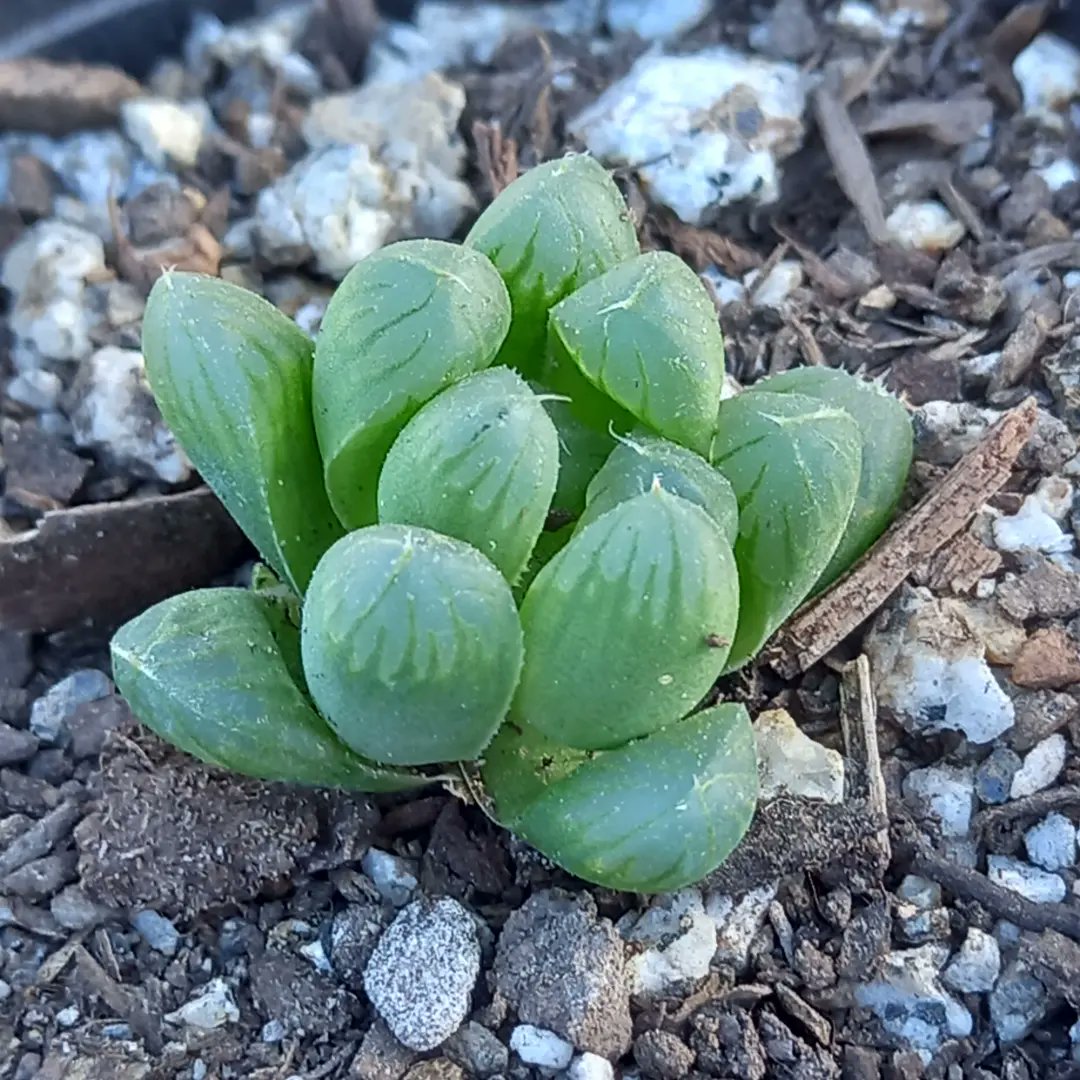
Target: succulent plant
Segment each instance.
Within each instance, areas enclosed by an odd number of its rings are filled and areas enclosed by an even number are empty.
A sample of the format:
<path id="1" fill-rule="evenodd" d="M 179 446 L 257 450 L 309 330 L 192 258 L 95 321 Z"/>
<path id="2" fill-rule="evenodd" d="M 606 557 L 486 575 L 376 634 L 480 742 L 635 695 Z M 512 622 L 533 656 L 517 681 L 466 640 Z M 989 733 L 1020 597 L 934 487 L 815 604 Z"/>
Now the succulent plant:
<path id="1" fill-rule="evenodd" d="M 283 313 L 235 285 L 191 274 L 166 273 L 153 288 L 143 328 L 148 376 L 164 418 L 263 559 L 250 588 L 206 588 L 164 600 L 118 630 L 112 649 L 116 682 L 145 724 L 184 751 L 215 765 L 265 779 L 375 791 L 404 790 L 451 779 L 464 767 L 491 815 L 572 873 L 609 887 L 658 892 L 699 880 L 727 857 L 749 826 L 758 791 L 751 717 L 740 703 L 713 704 L 718 677 L 750 662 L 797 605 L 845 571 L 889 524 L 911 463 L 911 431 L 905 407 L 875 386 L 838 370 L 803 369 L 778 375 L 721 402 L 725 351 L 715 311 L 697 275 L 671 253 L 640 253 L 628 211 L 607 173 L 588 156 L 572 156 L 532 169 L 495 199 L 461 245 L 425 239 L 396 242 L 359 263 L 337 288 L 314 345 Z"/>

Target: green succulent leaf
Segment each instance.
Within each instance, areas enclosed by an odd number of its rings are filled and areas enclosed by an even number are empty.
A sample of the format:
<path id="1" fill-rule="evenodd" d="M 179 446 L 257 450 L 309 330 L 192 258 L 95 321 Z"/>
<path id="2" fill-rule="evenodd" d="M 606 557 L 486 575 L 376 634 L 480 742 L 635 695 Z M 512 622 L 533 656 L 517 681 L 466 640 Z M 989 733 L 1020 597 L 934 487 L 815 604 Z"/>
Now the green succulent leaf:
<path id="1" fill-rule="evenodd" d="M 379 522 L 419 525 L 467 542 L 487 555 L 512 584 L 525 568 L 546 519 L 556 485 L 559 465 L 559 449 L 557 432 L 539 400 L 520 376 L 508 368 L 497 367 L 471 375 L 435 396 L 409 421 L 390 449 L 378 483 Z"/>
<path id="2" fill-rule="evenodd" d="M 260 779 L 370 791 L 406 790 L 431 782 L 423 775 L 376 766 L 356 756 L 332 734 L 291 675 L 283 651 L 298 652 L 298 629 L 288 626 L 268 600 L 238 588 L 213 588 L 184 593 L 158 603 L 119 629 L 110 644 L 115 681 L 135 714 L 158 735 L 204 762 Z"/>
<path id="3" fill-rule="evenodd" d="M 858 424 L 862 440 L 862 461 L 860 481 L 853 510 L 840 544 L 815 587 L 815 591 L 825 588 L 839 577 L 862 556 L 884 531 L 890 522 L 903 493 L 913 456 L 913 428 L 907 409 L 899 400 L 876 384 L 854 376 L 842 370 L 814 366 L 792 369 L 759 382 L 747 392 L 798 393 L 843 409 Z"/>
<path id="4" fill-rule="evenodd" d="M 711 454 L 713 465 L 729 479 L 739 503 L 739 535 L 734 548 L 740 583 L 740 615 L 738 629 L 728 659 L 728 671 L 749 661 L 810 592 L 834 553 L 848 524 L 859 483 L 862 455 L 859 428 L 846 412 L 804 395 L 760 392 L 743 393 L 722 403 Z"/>
<path id="5" fill-rule="evenodd" d="M 680 720 L 619 748 L 589 754 L 568 751 L 532 729 L 512 723 L 504 725 L 486 754 L 481 776 L 501 822 L 568 871 L 589 882 L 609 888 L 648 893 L 674 890 L 701 880 L 724 861 L 744 835 L 752 818 L 758 790 L 755 748 L 749 716 L 741 704 L 724 704 Z"/>
<path id="6" fill-rule="evenodd" d="M 593 424 L 618 420 L 574 384 L 575 369 L 607 398 L 664 437 L 703 454 L 707 453 L 724 379 L 724 345 L 714 306 L 699 277 L 679 258 L 670 252 L 652 251 L 625 262 L 581 287 L 550 311 L 549 340 L 554 364 L 547 379 L 554 389 L 573 398 L 583 418 Z"/>
<path id="7" fill-rule="evenodd" d="M 298 592 L 302 593 L 319 558 L 342 531 L 328 501 L 322 481 L 322 469 L 311 412 L 312 344 L 292 321 L 256 294 L 218 279 L 190 273 L 170 272 L 158 279 L 149 296 L 143 324 L 143 345 L 148 379 L 163 417 L 201 474 L 267 562 Z"/>
<path id="8" fill-rule="evenodd" d="M 636 232 L 628 208 L 609 174 L 594 158 L 581 154 L 567 156 L 532 168 L 508 186 L 479 217 L 464 242 L 493 261 L 508 286 L 514 318 L 498 361 L 531 376 L 540 373 L 545 354 L 548 312 L 552 306 L 586 282 L 639 253 Z"/>
<path id="9" fill-rule="evenodd" d="M 566 546 L 574 534 L 575 524 L 571 522 L 559 528 L 541 532 L 524 573 L 514 584 L 513 589 L 516 601 L 520 604 L 540 570 Z"/>
<path id="10" fill-rule="evenodd" d="M 398 765 L 420 765 L 477 758 L 506 714 L 522 664 L 522 633 L 510 586 L 488 559 L 466 543 L 413 525 L 378 525 L 357 530 L 333 545 L 315 571 L 304 605 L 301 639 L 303 662 L 310 692 L 322 714 L 346 745 L 371 760 Z"/>
<path id="11" fill-rule="evenodd" d="M 585 510 L 587 487 L 617 444 L 611 434 L 588 425 L 578 418 L 569 400 L 552 395 L 551 391 L 534 381 L 532 388 L 542 398 L 544 407 L 555 426 L 558 435 L 560 450 L 560 463 L 557 483 L 551 506 L 552 511 L 574 520 Z"/>
<path id="12" fill-rule="evenodd" d="M 738 608 L 738 577 L 730 547 L 718 526 L 702 509 L 656 486 L 652 490 L 615 506 L 580 532 L 537 574 L 521 606 L 526 659 L 511 715 L 566 746 L 587 749 L 611 748 L 693 710 L 719 674 L 735 631 Z"/>
<path id="13" fill-rule="evenodd" d="M 349 529 L 371 524 L 376 520 L 377 480 L 386 453 L 405 424 L 425 402 L 462 377 L 492 365 L 510 325 L 510 301 L 504 283 L 492 264 L 479 252 L 444 241 L 406 240 L 389 245 L 358 263 L 343 280 L 327 307 L 316 346 L 313 387 L 316 430 L 325 465 L 326 486 L 333 508 Z"/>
<path id="14" fill-rule="evenodd" d="M 699 455 L 671 441 L 646 434 L 635 434 L 622 439 L 589 485 L 586 510 L 577 522 L 579 530 L 619 503 L 648 491 L 657 480 L 664 489 L 702 508 L 717 524 L 730 545 L 734 545 L 738 530 L 738 505 L 729 481 Z"/>

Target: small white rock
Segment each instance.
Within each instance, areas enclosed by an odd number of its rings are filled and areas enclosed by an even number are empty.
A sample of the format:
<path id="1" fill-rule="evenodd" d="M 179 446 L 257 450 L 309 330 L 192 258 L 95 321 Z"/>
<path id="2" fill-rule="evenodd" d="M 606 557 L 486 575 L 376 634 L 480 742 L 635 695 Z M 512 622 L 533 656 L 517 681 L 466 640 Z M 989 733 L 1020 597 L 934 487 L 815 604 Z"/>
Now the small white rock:
<path id="1" fill-rule="evenodd" d="M 1005 515 L 994 520 L 992 528 L 994 543 L 1000 551 L 1015 552 L 1023 550 L 1036 550 L 1052 555 L 1070 553 L 1073 549 L 1073 539 L 1046 510 L 1042 500 L 1030 494 L 1024 500 L 1019 511 L 1014 515 Z"/>
<path id="2" fill-rule="evenodd" d="M 182 483 L 191 476 L 192 466 L 186 455 L 162 420 L 146 378 L 144 357 L 138 351 L 106 346 L 93 354 L 84 364 L 76 381 L 74 393 L 77 400 L 72 416 L 76 445 L 103 450 L 122 466 L 169 483 Z"/>
<path id="3" fill-rule="evenodd" d="M 714 894 L 706 899 L 706 911 L 718 925 L 716 960 L 729 964 L 741 971 L 746 965 L 751 941 L 762 925 L 770 905 L 776 896 L 777 882 L 750 891 L 734 903 L 730 897 L 723 894 Z"/>
<path id="4" fill-rule="evenodd" d="M 964 837 L 968 835 L 975 802 L 974 781 L 974 769 L 970 766 L 961 767 L 946 765 L 937 765 L 909 772 L 902 783 L 904 798 L 910 803 L 920 806 L 931 814 L 940 822 L 943 835 L 950 837 Z"/>
<path id="5" fill-rule="evenodd" d="M 15 337 L 23 340 L 41 357 L 58 360 L 78 360 L 93 349 L 90 333 L 97 320 L 86 295 L 88 277 L 105 272 L 105 252 L 101 238 L 88 230 L 55 219 L 42 221 L 26 231 L 5 255 L 0 270 L 0 284 L 12 293 L 13 299 L 8 323 Z"/>
<path id="6" fill-rule="evenodd" d="M 796 150 L 803 141 L 807 79 L 796 66 L 744 55 L 727 46 L 717 46 L 692 54 L 668 56 L 650 52 L 638 59 L 628 74 L 609 88 L 570 123 L 571 132 L 583 140 L 588 150 L 607 163 L 633 166 L 656 199 L 670 207 L 683 221 L 700 225 L 714 209 L 746 199 L 767 204 L 779 196 L 779 161 Z M 748 133 L 739 122 L 753 116 L 754 131 Z"/>
<path id="7" fill-rule="evenodd" d="M 1016 57 L 1012 66 L 1013 73 L 1021 89 L 1025 114 L 1052 128 L 1059 130 L 1063 128 L 1069 105 L 1080 96 L 1080 52 L 1070 43 L 1052 33 L 1040 33 Z"/>
<path id="8" fill-rule="evenodd" d="M 1077 851 L 1077 827 L 1064 815 L 1055 812 L 1048 815 L 1025 832 L 1025 846 L 1029 859 L 1038 866 L 1050 871 L 1055 871 L 1071 867 L 1076 863 Z"/>
<path id="9" fill-rule="evenodd" d="M 37 411 L 45 411 L 55 409 L 63 389 L 63 384 L 59 376 L 52 372 L 41 367 L 18 373 L 8 384 L 6 392 L 8 397 L 17 402 Z"/>
<path id="10" fill-rule="evenodd" d="M 1055 193 L 1063 189 L 1070 184 L 1080 181 L 1080 166 L 1069 158 L 1057 158 L 1048 164 L 1036 170 L 1047 184 L 1051 191 Z"/>
<path id="11" fill-rule="evenodd" d="M 657 898 L 646 912 L 621 933 L 628 942 L 648 947 L 630 957 L 627 964 L 628 978 L 632 993 L 646 998 L 663 996 L 669 991 L 702 978 L 708 974 L 717 946 L 717 924 L 705 911 L 701 894 L 697 889 L 686 889 L 677 893 Z"/>
<path id="12" fill-rule="evenodd" d="M 661 41 L 677 37 L 702 21 L 712 8 L 711 0 L 607 0 L 606 21 L 611 32 L 633 32 L 644 41 Z"/>
<path id="13" fill-rule="evenodd" d="M 1036 1029 L 1048 1013 L 1052 1003 L 1049 993 L 1041 981 L 1019 963 L 1014 961 L 1002 974 L 989 997 L 990 1015 L 996 1034 L 1003 1044 L 1019 1041 Z"/>
<path id="14" fill-rule="evenodd" d="M 960 730 L 970 741 L 981 744 L 991 742 L 1015 723 L 1015 707 L 997 681 L 986 660 L 985 647 L 964 620 L 925 589 L 904 587 L 897 604 L 880 615 L 866 641 L 879 706 L 912 734 L 931 734 L 945 730 Z"/>
<path id="15" fill-rule="evenodd" d="M 56 1015 L 56 1020 L 59 1026 L 63 1028 L 70 1028 L 77 1022 L 81 1015 L 78 1007 L 73 1004 L 59 1011 Z"/>
<path id="16" fill-rule="evenodd" d="M 175 1011 L 165 1015 L 164 1019 L 171 1023 L 182 1023 L 192 1027 L 209 1030 L 239 1021 L 239 1012 L 229 987 L 222 979 L 218 978 L 208 983 L 198 994 Z"/>
<path id="17" fill-rule="evenodd" d="M 203 139 L 210 125 L 210 114 L 206 103 L 200 100 L 182 104 L 158 97 L 138 97 L 125 102 L 121 107 L 121 115 L 124 131 L 151 163 L 159 168 L 165 168 L 170 162 L 182 168 L 192 168 L 196 163 Z"/>
<path id="18" fill-rule="evenodd" d="M 1010 794 L 1013 799 L 1024 797 L 1044 789 L 1054 782 L 1064 768 L 1068 748 L 1064 736 L 1059 733 L 1054 733 L 1041 741 L 1027 754 L 1020 768 L 1013 777 Z"/>
<path id="19" fill-rule="evenodd" d="M 1012 857 L 999 855 L 990 855 L 987 859 L 987 876 L 991 881 L 1036 903 L 1059 902 L 1065 899 L 1067 889 L 1064 880 L 1058 875 L 1037 868 L 1021 860 Z"/>
<path id="20" fill-rule="evenodd" d="M 710 266 L 703 271 L 701 276 L 709 283 L 715 293 L 717 302 L 722 305 L 745 300 L 746 296 L 746 286 L 740 281 L 727 276 L 715 266 Z"/>
<path id="21" fill-rule="evenodd" d="M 511 1032 L 510 1047 L 525 1064 L 545 1069 L 557 1070 L 564 1069 L 569 1065 L 573 1057 L 574 1049 L 572 1045 L 553 1032 L 527 1024 L 519 1024 Z"/>
<path id="22" fill-rule="evenodd" d="M 986 992 L 992 989 L 999 975 L 1001 962 L 999 945 L 994 937 L 975 927 L 970 927 L 964 942 L 944 971 L 942 978 L 943 983 L 952 990 L 962 993 Z"/>
<path id="23" fill-rule="evenodd" d="M 843 802 L 845 773 L 843 758 L 837 751 L 823 746 L 804 734 L 785 709 L 762 712 L 754 724 L 759 776 L 759 795 L 762 800 L 770 800 L 786 794 L 819 800 L 832 804 Z"/>
<path id="24" fill-rule="evenodd" d="M 874 5 L 863 0 L 842 0 L 836 10 L 834 17 L 835 25 L 846 32 L 867 41 L 878 42 L 896 38 L 903 29 L 880 13 Z"/>
<path id="25" fill-rule="evenodd" d="M 870 981 L 858 984 L 855 989 L 856 1001 L 860 1006 L 871 1009 L 878 1017 L 887 1031 L 917 1050 L 936 1051 L 947 1037 L 966 1038 L 974 1028 L 971 1013 L 944 989 L 939 979 L 939 972 L 948 954 L 947 948 L 931 944 L 887 954 L 883 959 L 879 975 Z"/>
<path id="26" fill-rule="evenodd" d="M 766 307 L 778 310 L 783 309 L 790 295 L 804 284 L 805 275 L 802 263 L 794 260 L 782 260 L 774 266 L 753 293 L 753 306 L 758 307 Z M 743 279 L 748 292 L 760 275 L 760 270 L 752 270 Z"/>
<path id="27" fill-rule="evenodd" d="M 398 907 L 408 903 L 418 884 L 412 866 L 409 861 L 393 854 L 376 848 L 370 848 L 363 857 L 360 867 L 375 886 L 381 897 Z"/>
<path id="28" fill-rule="evenodd" d="M 932 200 L 914 202 L 904 202 L 895 207 L 886 220 L 889 232 L 899 245 L 906 248 L 935 253 L 948 250 L 956 246 L 964 237 L 966 229 L 949 211 L 943 204 Z"/>
<path id="29" fill-rule="evenodd" d="M 566 1073 L 567 1080 L 614 1080 L 615 1075 L 613 1066 L 607 1059 L 587 1051 L 575 1059 Z"/>

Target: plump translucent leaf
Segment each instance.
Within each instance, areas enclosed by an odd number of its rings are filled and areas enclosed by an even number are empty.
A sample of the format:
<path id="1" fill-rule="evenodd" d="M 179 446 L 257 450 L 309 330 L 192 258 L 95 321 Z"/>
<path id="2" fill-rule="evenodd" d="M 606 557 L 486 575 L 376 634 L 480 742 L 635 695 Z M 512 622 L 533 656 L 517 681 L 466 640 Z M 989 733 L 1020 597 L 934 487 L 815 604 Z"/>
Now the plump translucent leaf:
<path id="1" fill-rule="evenodd" d="M 565 869 L 588 881 L 608 888 L 649 893 L 673 890 L 701 880 L 725 860 L 744 835 L 752 817 L 758 791 L 755 749 L 749 717 L 743 705 L 724 704 L 671 724 L 620 748 L 588 754 L 568 751 L 529 728 L 506 723 L 485 755 L 482 776 L 501 822 Z"/>
<path id="2" fill-rule="evenodd" d="M 855 420 L 861 432 L 863 453 L 859 487 L 849 522 L 838 547 L 815 588 L 824 588 L 846 571 L 879 537 L 891 521 L 905 486 L 913 455 L 913 429 L 908 411 L 901 402 L 878 385 L 856 377 L 842 370 L 816 366 L 792 369 L 759 382 L 748 392 L 799 393 L 843 409 Z"/>
<path id="3" fill-rule="evenodd" d="M 433 240 L 406 240 L 388 246 L 359 262 L 342 281 L 326 309 L 316 346 L 314 376 L 315 424 L 326 468 L 326 486 L 337 515 L 350 528 L 371 524 L 376 520 L 376 488 L 379 470 L 393 440 L 417 409 L 454 381 L 491 365 L 506 335 L 510 318 L 510 301 L 499 273 L 482 254 L 459 245 Z"/>
<path id="4" fill-rule="evenodd" d="M 716 521 L 729 544 L 734 545 L 738 529 L 738 507 L 734 492 L 726 478 L 699 455 L 668 440 L 645 434 L 636 434 L 622 439 L 589 485 L 586 509 L 578 523 L 579 530 L 619 503 L 649 490 L 657 479 L 664 489 L 702 508 Z"/>
<path id="5" fill-rule="evenodd" d="M 410 420 L 389 450 L 378 484 L 379 522 L 420 525 L 470 543 L 489 557 L 510 582 L 515 582 L 524 569 L 546 519 L 556 485 L 559 459 L 558 433 L 539 400 L 521 377 L 508 368 L 497 367 L 471 375 L 438 394 Z"/>
<path id="6" fill-rule="evenodd" d="M 542 398 L 545 409 L 555 425 L 558 434 L 560 450 L 559 475 L 551 506 L 552 511 L 571 520 L 579 517 L 586 505 L 587 487 L 617 444 L 610 433 L 585 424 L 574 412 L 570 401 L 552 396 L 550 390 L 535 382 L 531 386 Z"/>
<path id="7" fill-rule="evenodd" d="M 185 593 L 162 601 L 126 624 L 114 636 L 111 647 L 114 679 L 137 717 L 161 737 L 205 762 L 260 779 L 371 791 L 392 791 L 421 786 L 430 780 L 418 774 L 376 766 L 358 757 L 333 735 L 291 675 L 282 650 L 298 651 L 297 629 L 288 625 L 268 599 L 238 588 L 212 588 Z"/>
<path id="8" fill-rule="evenodd" d="M 719 674 L 735 631 L 738 607 L 738 578 L 731 551 L 719 527 L 702 509 L 658 487 L 621 503 L 581 531 L 539 572 L 520 607 L 527 657 L 511 714 L 562 744 L 583 749 L 608 748 L 649 732 L 694 708 Z"/>
<path id="9" fill-rule="evenodd" d="M 331 547 L 315 571 L 304 605 L 301 640 L 304 667 L 310 693 L 329 723 L 348 746 L 372 760 L 398 765 L 417 765 L 477 758 L 506 714 L 522 664 L 522 633 L 510 586 L 491 562 L 468 544 L 416 526 L 378 525 L 353 532 Z"/>
<path id="10" fill-rule="evenodd" d="M 267 562 L 297 591 L 302 592 L 318 559 L 342 531 L 326 497 L 311 410 L 312 348 L 309 338 L 290 320 L 258 295 L 223 281 L 191 273 L 172 272 L 161 276 L 150 293 L 143 323 L 142 341 L 149 381 L 162 414 L 189 457 Z"/>
<path id="11" fill-rule="evenodd" d="M 847 525 L 858 488 L 861 464 L 861 439 L 857 425 L 844 411 L 803 395 L 761 392 L 741 394 L 722 403 L 710 460 L 731 482 L 739 504 L 739 534 L 734 548 L 740 581 L 740 614 L 738 630 L 728 660 L 729 671 L 747 662 L 809 593 L 832 556 Z"/>
<path id="12" fill-rule="evenodd" d="M 464 243 L 489 256 L 507 283 L 513 307 L 513 322 L 498 361 L 533 376 L 540 371 L 545 351 L 548 312 L 553 305 L 589 280 L 639 252 L 636 232 L 628 209 L 610 175 L 598 162 L 586 155 L 571 155 L 533 167 L 507 187 L 479 217 Z"/>
<path id="13" fill-rule="evenodd" d="M 670 252 L 652 251 L 625 262 L 578 289 L 552 309 L 549 321 L 549 338 L 554 362 L 548 380 L 555 390 L 576 398 L 588 421 L 604 420 L 602 407 L 582 396 L 579 390 L 563 381 L 576 367 L 603 395 L 663 436 L 700 453 L 707 453 L 724 378 L 724 346 L 715 308 L 699 277 L 679 258 Z"/>

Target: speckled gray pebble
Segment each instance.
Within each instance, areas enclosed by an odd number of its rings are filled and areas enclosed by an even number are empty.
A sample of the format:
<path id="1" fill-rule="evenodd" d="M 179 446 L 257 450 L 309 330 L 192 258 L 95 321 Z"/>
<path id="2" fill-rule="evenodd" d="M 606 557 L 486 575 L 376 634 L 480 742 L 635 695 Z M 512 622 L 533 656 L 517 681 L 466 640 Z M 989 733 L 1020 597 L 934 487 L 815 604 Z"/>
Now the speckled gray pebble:
<path id="1" fill-rule="evenodd" d="M 494 970 L 496 986 L 524 1023 L 552 1030 L 579 1048 L 614 1060 L 629 1049 L 631 1034 L 628 982 L 626 978 L 624 944 L 609 919 L 598 919 L 594 901 L 586 894 L 575 896 L 558 889 L 536 893 L 507 919 L 498 942 Z"/>
<path id="2" fill-rule="evenodd" d="M 472 990 L 479 974 L 480 948 L 476 927 L 468 911 L 454 899 L 442 898 L 435 901 L 418 900 L 404 907 L 381 937 L 364 972 L 364 989 L 375 1008 L 398 1040 L 408 1048 L 421 1052 L 436 1048 L 458 1029 L 468 1013 Z"/>

